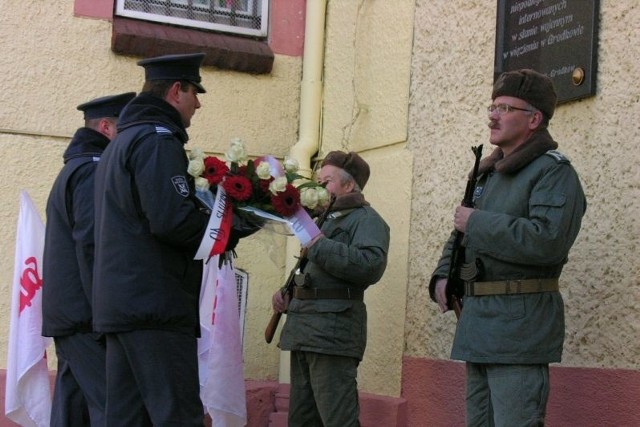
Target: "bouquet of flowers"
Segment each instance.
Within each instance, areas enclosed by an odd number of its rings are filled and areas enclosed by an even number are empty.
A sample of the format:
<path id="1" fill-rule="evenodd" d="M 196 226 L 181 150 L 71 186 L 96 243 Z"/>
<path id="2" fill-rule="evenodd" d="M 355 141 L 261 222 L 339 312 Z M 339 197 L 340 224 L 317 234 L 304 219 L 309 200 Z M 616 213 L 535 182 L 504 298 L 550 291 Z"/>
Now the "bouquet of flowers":
<path id="1" fill-rule="evenodd" d="M 198 196 L 215 212 L 214 195 L 224 194 L 224 207 L 233 213 L 265 228 L 269 228 L 275 231 L 283 227 L 272 226 L 277 223 L 289 225 L 289 230 L 294 234 L 298 235 L 291 227 L 292 222 L 304 221 L 318 209 L 329 204 L 330 193 L 321 185 L 298 174 L 299 166 L 295 159 L 286 158 L 282 164 L 272 156 L 263 156 L 254 160 L 248 159 L 244 145 L 241 140 L 236 139 L 231 142 L 230 147 L 225 154 L 225 160 L 212 156 L 205 156 L 203 150 L 195 149 L 189 153 L 189 162 L 188 173 L 194 177 Z"/>

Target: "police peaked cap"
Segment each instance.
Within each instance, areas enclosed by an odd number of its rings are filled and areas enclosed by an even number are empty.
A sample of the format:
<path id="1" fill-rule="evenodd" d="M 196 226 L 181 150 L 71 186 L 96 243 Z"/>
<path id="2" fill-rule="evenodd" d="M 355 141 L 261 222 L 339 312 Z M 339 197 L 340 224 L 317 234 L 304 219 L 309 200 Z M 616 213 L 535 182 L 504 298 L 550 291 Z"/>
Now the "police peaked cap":
<path id="1" fill-rule="evenodd" d="M 135 97 L 135 92 L 128 92 L 122 94 L 102 97 L 94 99 L 85 103 L 78 105 L 77 109 L 84 112 L 84 120 L 111 117 L 119 117 L 120 114 L 129 101 Z"/>
<path id="2" fill-rule="evenodd" d="M 492 95 L 492 100 L 500 96 L 509 96 L 521 99 L 525 101 L 540 111 L 550 120 L 554 113 L 557 101 L 557 95 L 552 80 L 547 76 L 531 69 L 522 69 L 508 72 L 501 74 L 494 84 Z"/>
<path id="3" fill-rule="evenodd" d="M 206 93 L 206 91 L 200 83 L 201 79 L 199 72 L 200 67 L 205 55 L 204 53 L 197 53 L 193 54 L 180 54 L 168 55 L 140 60 L 137 64 L 145 68 L 145 81 L 162 80 L 167 80 L 171 81 L 184 80 L 189 82 L 197 88 L 198 93 Z"/>
<path id="4" fill-rule="evenodd" d="M 326 156 L 322 162 L 321 166 L 330 165 L 343 169 L 352 176 L 360 188 L 363 189 L 369 179 L 370 173 L 370 169 L 368 163 L 363 159 L 357 153 L 353 152 L 346 153 L 341 151 L 331 151 Z"/>

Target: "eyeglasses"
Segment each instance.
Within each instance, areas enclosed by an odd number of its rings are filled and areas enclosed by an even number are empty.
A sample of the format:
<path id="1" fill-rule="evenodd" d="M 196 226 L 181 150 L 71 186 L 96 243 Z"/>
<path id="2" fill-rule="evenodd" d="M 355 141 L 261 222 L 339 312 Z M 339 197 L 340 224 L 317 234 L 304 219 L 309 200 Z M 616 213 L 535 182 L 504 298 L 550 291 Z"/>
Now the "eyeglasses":
<path id="1" fill-rule="evenodd" d="M 533 112 L 533 110 L 529 109 L 515 107 L 508 104 L 501 103 L 496 105 L 493 104 L 487 107 L 488 114 L 490 114 L 497 110 L 499 115 L 501 115 L 515 110 L 520 111 Z"/>

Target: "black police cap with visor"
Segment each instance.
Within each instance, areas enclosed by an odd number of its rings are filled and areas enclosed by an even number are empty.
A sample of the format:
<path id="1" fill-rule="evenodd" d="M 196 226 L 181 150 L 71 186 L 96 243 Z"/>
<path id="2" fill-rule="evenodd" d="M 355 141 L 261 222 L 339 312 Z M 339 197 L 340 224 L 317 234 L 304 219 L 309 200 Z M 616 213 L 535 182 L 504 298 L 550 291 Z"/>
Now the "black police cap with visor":
<path id="1" fill-rule="evenodd" d="M 100 97 L 76 106 L 78 110 L 83 111 L 85 120 L 110 117 L 119 117 L 121 112 L 127 104 L 130 101 L 136 96 L 135 92 L 122 93 L 122 94 Z"/>
<path id="2" fill-rule="evenodd" d="M 192 84 L 197 89 L 198 93 L 207 93 L 201 83 L 201 78 L 199 71 L 201 64 L 205 57 L 205 53 L 196 53 L 194 54 L 179 54 L 167 55 L 140 60 L 137 64 L 145 68 L 145 81 L 162 80 L 185 80 Z"/>

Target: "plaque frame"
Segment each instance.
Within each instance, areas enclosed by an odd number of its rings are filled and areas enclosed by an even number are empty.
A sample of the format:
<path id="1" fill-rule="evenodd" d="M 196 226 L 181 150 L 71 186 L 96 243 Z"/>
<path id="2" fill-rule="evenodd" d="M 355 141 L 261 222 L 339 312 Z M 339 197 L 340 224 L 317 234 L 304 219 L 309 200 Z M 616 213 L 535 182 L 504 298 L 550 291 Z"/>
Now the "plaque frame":
<path id="1" fill-rule="evenodd" d="M 501 73 L 522 68 L 531 68 L 549 76 L 553 80 L 558 96 L 558 104 L 593 96 L 596 94 L 597 64 L 600 0 L 498 0 L 497 5 L 494 68 L 494 82 Z"/>

